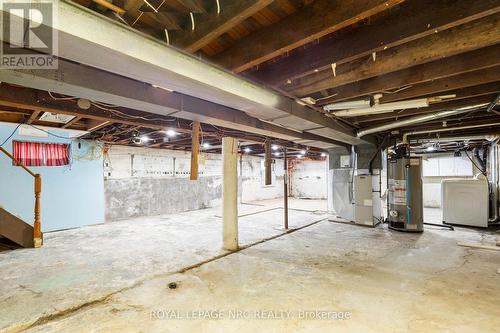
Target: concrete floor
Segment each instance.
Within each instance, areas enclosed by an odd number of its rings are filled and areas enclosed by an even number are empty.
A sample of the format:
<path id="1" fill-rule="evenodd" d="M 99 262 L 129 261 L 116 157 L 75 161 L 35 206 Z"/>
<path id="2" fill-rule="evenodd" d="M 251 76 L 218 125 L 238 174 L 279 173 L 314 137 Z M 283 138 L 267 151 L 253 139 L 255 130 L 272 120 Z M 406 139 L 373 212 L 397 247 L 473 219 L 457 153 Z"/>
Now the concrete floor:
<path id="1" fill-rule="evenodd" d="M 354 332 L 494 332 L 500 325 L 500 275 L 496 272 L 500 265 L 500 252 L 465 248 L 455 245 L 458 240 L 493 244 L 498 233 L 459 228 L 455 232 L 429 226 L 423 234 L 408 234 L 388 231 L 385 225 L 375 229 L 330 222 L 326 213 L 291 210 L 291 226 L 295 228 L 313 224 L 300 230 L 255 245 L 230 255 L 220 249 L 220 221 L 217 208 L 197 211 L 160 217 L 131 220 L 46 235 L 46 247 L 40 250 L 19 250 L 0 253 L 0 331 L 15 331 L 24 328 L 29 332 L 211 332 L 218 331 L 261 332 L 330 332 L 336 330 Z M 240 223 L 241 244 L 252 244 L 281 234 L 282 209 L 275 209 L 279 201 L 242 205 Z M 302 200 L 290 203 L 292 207 L 316 210 L 325 203 Z M 301 319 L 305 312 L 311 316 L 320 310 L 326 311 L 327 319 Z M 426 210 L 428 222 L 439 222 L 439 210 Z M 237 311 L 248 319 L 228 319 L 229 314 Z M 177 289 L 168 289 L 169 282 L 177 282 Z M 195 315 L 209 317 L 203 320 L 193 319 Z M 343 320 L 334 320 L 335 316 L 349 317 Z"/>

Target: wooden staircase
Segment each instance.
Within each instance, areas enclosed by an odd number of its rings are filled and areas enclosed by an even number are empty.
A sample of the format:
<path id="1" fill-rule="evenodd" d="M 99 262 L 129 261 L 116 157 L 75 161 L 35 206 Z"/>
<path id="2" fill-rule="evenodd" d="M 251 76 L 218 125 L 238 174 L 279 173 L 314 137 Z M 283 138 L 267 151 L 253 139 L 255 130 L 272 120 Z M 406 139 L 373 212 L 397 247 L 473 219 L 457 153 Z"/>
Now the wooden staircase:
<path id="1" fill-rule="evenodd" d="M 34 178 L 34 191 L 35 197 L 34 220 L 33 226 L 32 226 L 0 207 L 0 235 L 10 240 L 23 247 L 33 247 L 37 248 L 42 246 L 43 242 L 43 236 L 41 230 L 40 198 L 42 184 L 40 175 L 33 172 L 24 165 L 10 153 L 0 146 L 0 151 L 9 157 L 15 164 L 23 169 Z"/>
<path id="2" fill-rule="evenodd" d="M 0 207 L 0 235 L 8 239 L 25 248 L 34 247 L 34 228 L 30 225 L 19 218 L 13 215 L 4 209 Z"/>

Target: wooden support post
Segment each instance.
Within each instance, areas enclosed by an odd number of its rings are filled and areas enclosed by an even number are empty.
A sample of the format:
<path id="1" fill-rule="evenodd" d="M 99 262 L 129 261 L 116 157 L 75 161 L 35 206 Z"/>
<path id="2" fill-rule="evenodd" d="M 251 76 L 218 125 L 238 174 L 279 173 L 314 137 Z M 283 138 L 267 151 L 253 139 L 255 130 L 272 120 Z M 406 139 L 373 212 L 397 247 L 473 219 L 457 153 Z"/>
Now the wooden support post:
<path id="1" fill-rule="evenodd" d="M 283 151 L 284 156 L 283 160 L 284 170 L 284 217 L 284 228 L 288 230 L 288 177 L 287 156 L 287 151 L 286 146 Z"/>
<path id="2" fill-rule="evenodd" d="M 34 214 L 34 224 L 33 228 L 34 228 L 33 234 L 34 242 L 34 247 L 37 248 L 42 247 L 43 241 L 41 230 L 41 214 L 40 209 L 41 211 L 40 199 L 42 183 L 40 174 L 36 174 L 34 180 L 35 203 Z"/>
<path id="3" fill-rule="evenodd" d="M 272 183 L 272 168 L 271 170 L 272 164 L 271 143 L 270 141 L 266 141 L 265 144 L 265 185 L 271 185 Z"/>
<path id="4" fill-rule="evenodd" d="M 200 122 L 196 120 L 193 124 L 192 135 L 192 143 L 191 148 L 192 146 L 191 160 L 190 179 L 193 180 L 197 180 L 198 178 L 198 163 L 200 144 Z"/>
<path id="5" fill-rule="evenodd" d="M 222 140 L 223 170 L 223 245 L 224 249 L 232 251 L 238 250 L 238 209 L 237 205 L 238 187 L 237 166 L 238 142 L 235 138 L 225 137 Z"/>

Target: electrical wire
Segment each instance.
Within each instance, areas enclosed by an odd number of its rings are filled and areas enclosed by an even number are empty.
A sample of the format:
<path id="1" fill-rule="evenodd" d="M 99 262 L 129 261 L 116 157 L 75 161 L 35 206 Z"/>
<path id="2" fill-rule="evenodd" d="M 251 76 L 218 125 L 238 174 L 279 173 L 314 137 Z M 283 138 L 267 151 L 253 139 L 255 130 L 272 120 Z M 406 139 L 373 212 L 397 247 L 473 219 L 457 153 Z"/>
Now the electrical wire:
<path id="1" fill-rule="evenodd" d="M 48 93 L 49 95 L 52 99 L 57 100 L 74 100 L 77 98 L 73 97 L 57 97 L 53 96 L 51 92 L 49 90 Z"/>
<path id="2" fill-rule="evenodd" d="M 479 167 L 477 165 L 469 155 L 468 156 L 467 150 L 464 150 L 465 153 L 468 158 L 471 162 L 481 173 L 482 174 L 485 176 L 487 176 L 487 174 Z"/>
<path id="3" fill-rule="evenodd" d="M 18 129 L 23 123 L 19 123 L 15 128 L 11 134 L 0 144 L 0 148 L 1 147 L 9 141 L 14 135 Z"/>
<path id="4" fill-rule="evenodd" d="M 61 139 L 70 140 L 70 141 L 74 139 L 58 135 L 44 129 L 34 125 L 30 124 L 27 124 L 30 126 L 38 130 L 46 133 L 51 136 L 53 136 Z"/>
<path id="5" fill-rule="evenodd" d="M 383 90 L 379 91 L 382 93 L 389 94 L 395 94 L 408 89 L 412 87 L 412 85 L 408 85 L 403 87 L 402 87 L 395 90 Z"/>
<path id="6" fill-rule="evenodd" d="M 112 109 L 111 108 L 102 106 L 94 102 L 91 104 L 100 109 L 111 113 L 115 115 L 123 118 L 134 119 L 140 119 L 150 121 L 165 121 L 172 122 L 176 121 L 175 119 L 155 118 L 151 118 L 139 116 L 130 115 L 120 111 Z"/>

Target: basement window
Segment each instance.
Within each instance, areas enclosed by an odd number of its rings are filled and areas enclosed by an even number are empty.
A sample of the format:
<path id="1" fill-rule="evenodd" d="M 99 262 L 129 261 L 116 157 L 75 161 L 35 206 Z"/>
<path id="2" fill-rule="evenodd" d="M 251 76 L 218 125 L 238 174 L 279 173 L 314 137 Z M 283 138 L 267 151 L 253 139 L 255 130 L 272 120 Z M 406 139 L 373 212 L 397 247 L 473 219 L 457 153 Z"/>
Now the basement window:
<path id="1" fill-rule="evenodd" d="M 25 166 L 39 167 L 44 166 L 62 166 L 69 165 L 70 160 L 69 155 L 69 150 L 70 146 L 68 144 L 50 143 L 46 143 L 23 141 L 13 141 L 13 156 Z M 12 165 L 17 165 L 14 161 Z"/>

